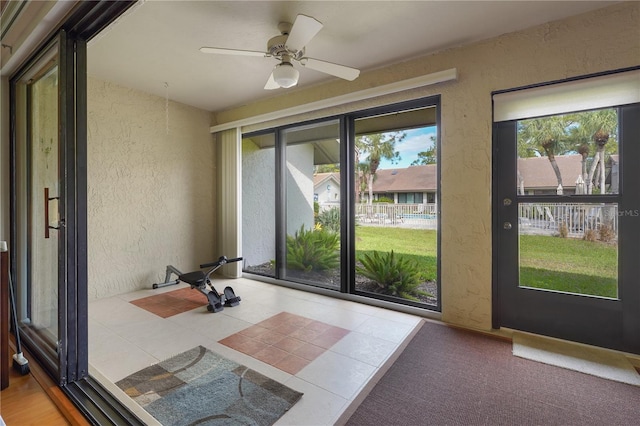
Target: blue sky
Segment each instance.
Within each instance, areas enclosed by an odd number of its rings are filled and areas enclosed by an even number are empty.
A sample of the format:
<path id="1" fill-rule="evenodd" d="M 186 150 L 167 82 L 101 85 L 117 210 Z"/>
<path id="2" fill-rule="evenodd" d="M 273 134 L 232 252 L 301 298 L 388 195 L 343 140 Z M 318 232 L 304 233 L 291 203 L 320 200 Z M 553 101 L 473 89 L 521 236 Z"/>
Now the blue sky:
<path id="1" fill-rule="evenodd" d="M 436 137 L 436 126 L 431 126 L 417 129 L 405 130 L 406 136 L 404 140 L 396 145 L 396 150 L 400 152 L 401 161 L 396 164 L 392 164 L 388 159 L 382 159 L 379 168 L 384 169 L 402 168 L 409 167 L 411 163 L 418 158 L 417 154 L 422 151 L 424 151 L 433 146 L 434 143 L 430 140 L 430 136 Z"/>

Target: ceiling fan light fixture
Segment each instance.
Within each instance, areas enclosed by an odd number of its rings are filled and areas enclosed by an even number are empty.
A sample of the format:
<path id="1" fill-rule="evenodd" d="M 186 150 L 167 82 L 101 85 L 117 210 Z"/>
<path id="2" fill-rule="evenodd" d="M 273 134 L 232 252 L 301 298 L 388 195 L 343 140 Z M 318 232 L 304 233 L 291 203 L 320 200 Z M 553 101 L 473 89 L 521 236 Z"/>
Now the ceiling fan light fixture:
<path id="1" fill-rule="evenodd" d="M 294 68 L 292 64 L 287 62 L 283 62 L 275 67 L 273 71 L 273 77 L 276 83 L 282 88 L 289 88 L 294 86 L 297 84 L 299 76 L 299 71 Z"/>

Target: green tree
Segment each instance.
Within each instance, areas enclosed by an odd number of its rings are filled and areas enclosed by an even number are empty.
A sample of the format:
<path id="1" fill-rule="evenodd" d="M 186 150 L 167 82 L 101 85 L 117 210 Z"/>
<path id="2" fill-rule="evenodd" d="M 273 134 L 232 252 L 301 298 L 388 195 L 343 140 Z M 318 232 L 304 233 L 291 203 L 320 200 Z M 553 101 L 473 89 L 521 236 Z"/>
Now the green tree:
<path id="1" fill-rule="evenodd" d="M 338 173 L 340 170 L 340 165 L 338 164 L 321 164 L 315 166 L 315 173 Z"/>
<path id="2" fill-rule="evenodd" d="M 594 187 L 605 193 L 605 169 L 606 159 L 612 154 L 617 153 L 617 114 L 615 109 L 605 109 L 519 121 L 518 126 L 518 135 L 517 148 L 519 157 L 547 156 L 558 180 L 558 185 L 562 184 L 560 172 L 554 156 L 575 153 L 581 154 L 582 159 L 582 176 L 587 185 L 587 193 L 592 193 Z M 588 168 L 591 152 L 593 157 Z"/>
<path id="3" fill-rule="evenodd" d="M 517 142 L 518 153 L 520 157 L 546 156 L 556 176 L 558 186 L 562 189 L 562 179 L 561 172 L 556 161 L 555 156 L 564 154 L 568 151 L 566 137 L 567 129 L 571 123 L 566 115 L 523 120 L 518 123 L 518 135 Z"/>
<path id="4" fill-rule="evenodd" d="M 369 198 L 368 203 L 371 204 L 373 197 L 373 181 L 381 160 L 384 158 L 389 160 L 394 163 L 400 160 L 399 152 L 395 150 L 395 145 L 400 142 L 406 137 L 406 133 L 402 132 L 394 132 L 390 133 L 382 133 L 358 136 L 355 143 L 357 156 L 356 160 L 359 161 L 359 156 L 366 156 L 366 162 L 369 166 L 369 173 L 367 181 L 367 185 L 369 193 Z"/>
<path id="5" fill-rule="evenodd" d="M 436 140 L 435 136 L 430 136 L 430 141 L 433 145 L 431 147 L 424 151 L 417 153 L 418 159 L 413 161 L 410 165 L 412 166 L 416 165 L 420 165 L 437 164 L 437 153 Z"/>
<path id="6" fill-rule="evenodd" d="M 600 110 L 577 113 L 570 115 L 571 119 L 575 124 L 569 127 L 569 136 L 570 143 L 574 148 L 582 157 L 582 171 L 583 179 L 588 183 L 593 181 L 593 175 L 589 177 L 591 170 L 586 170 L 590 152 L 595 152 L 592 163 L 593 172 L 595 172 L 597 167 L 604 165 L 606 156 L 617 153 L 617 114 L 615 109 Z M 601 132 L 597 142 L 595 137 L 598 132 Z"/>
<path id="7" fill-rule="evenodd" d="M 367 184 L 369 179 L 370 173 L 370 168 L 368 163 L 364 162 L 359 162 L 361 163 L 356 163 L 356 171 L 357 177 L 356 182 L 357 188 L 356 195 L 357 197 L 356 202 L 360 202 L 364 197 L 364 193 L 367 189 Z"/>

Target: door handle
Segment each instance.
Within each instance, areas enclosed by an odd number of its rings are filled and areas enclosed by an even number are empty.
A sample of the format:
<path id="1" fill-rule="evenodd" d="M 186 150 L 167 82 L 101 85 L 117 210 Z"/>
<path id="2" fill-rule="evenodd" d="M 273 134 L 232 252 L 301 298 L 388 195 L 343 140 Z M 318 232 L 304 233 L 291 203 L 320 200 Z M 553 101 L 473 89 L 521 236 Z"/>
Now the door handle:
<path id="1" fill-rule="evenodd" d="M 55 229 L 59 231 L 60 227 L 51 226 L 50 224 L 49 205 L 50 201 L 55 200 L 59 200 L 59 197 L 49 197 L 49 188 L 45 186 L 44 191 L 44 206 L 45 234 L 45 239 L 50 238 L 50 229 Z"/>
<path id="2" fill-rule="evenodd" d="M 509 230 L 512 229 L 512 225 L 511 222 L 504 222 L 503 227 L 505 230 Z"/>

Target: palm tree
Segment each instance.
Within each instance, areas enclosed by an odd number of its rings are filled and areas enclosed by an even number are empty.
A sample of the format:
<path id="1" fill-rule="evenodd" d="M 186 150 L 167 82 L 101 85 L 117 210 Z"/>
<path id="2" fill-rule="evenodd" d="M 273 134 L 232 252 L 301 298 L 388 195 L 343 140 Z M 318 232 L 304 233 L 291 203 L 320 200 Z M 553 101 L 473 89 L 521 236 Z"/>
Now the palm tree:
<path id="1" fill-rule="evenodd" d="M 526 153 L 530 156 L 546 156 L 548 159 L 557 179 L 558 187 L 562 189 L 562 179 L 561 172 L 557 164 L 555 157 L 556 154 L 560 155 L 565 153 L 566 149 L 566 133 L 569 123 L 566 116 L 551 116 L 551 117 L 523 120 L 518 123 L 518 150 L 519 154 Z"/>
<path id="2" fill-rule="evenodd" d="M 395 150 L 395 144 L 403 140 L 407 135 L 403 132 L 395 132 L 393 133 L 382 133 L 366 135 L 356 137 L 356 151 L 358 159 L 361 154 L 368 154 L 366 161 L 369 166 L 368 185 L 369 195 L 368 203 L 371 204 L 373 199 L 373 183 L 374 177 L 378 169 L 381 159 L 385 158 L 393 162 L 399 161 L 400 157 L 399 152 Z"/>
<path id="3" fill-rule="evenodd" d="M 617 114 L 615 109 L 600 110 L 577 113 L 570 115 L 570 119 L 574 124 L 570 126 L 569 133 L 569 145 L 573 145 L 578 153 L 582 155 L 582 173 L 584 181 L 588 184 L 588 193 L 592 193 L 593 187 L 600 183 L 601 189 L 603 190 L 605 154 L 617 153 L 617 137 L 616 133 L 617 125 Z M 591 166 L 587 172 L 587 164 L 589 153 L 595 151 Z M 595 150 L 592 150 L 590 146 L 593 141 Z M 608 144 L 609 141 L 613 141 L 616 143 Z"/>
<path id="4" fill-rule="evenodd" d="M 584 114 L 580 124 L 585 128 L 585 133 L 590 134 L 595 146 L 595 152 L 589 172 L 585 180 L 587 183 L 587 193 L 592 194 L 594 187 L 600 186 L 600 194 L 606 193 L 605 180 L 605 153 L 607 144 L 612 136 L 616 135 L 618 122 L 617 111 L 614 109 L 606 109 L 604 110 L 592 111 Z M 615 143 L 614 152 L 618 151 Z M 598 175 L 594 177 L 596 170 L 598 170 Z"/>
<path id="5" fill-rule="evenodd" d="M 359 203 L 364 197 L 364 193 L 367 189 L 367 183 L 370 175 L 370 171 L 369 164 L 365 162 L 361 162 L 356 164 L 356 172 L 357 176 L 356 181 L 357 188 L 356 195 L 357 196 L 356 203 Z"/>

